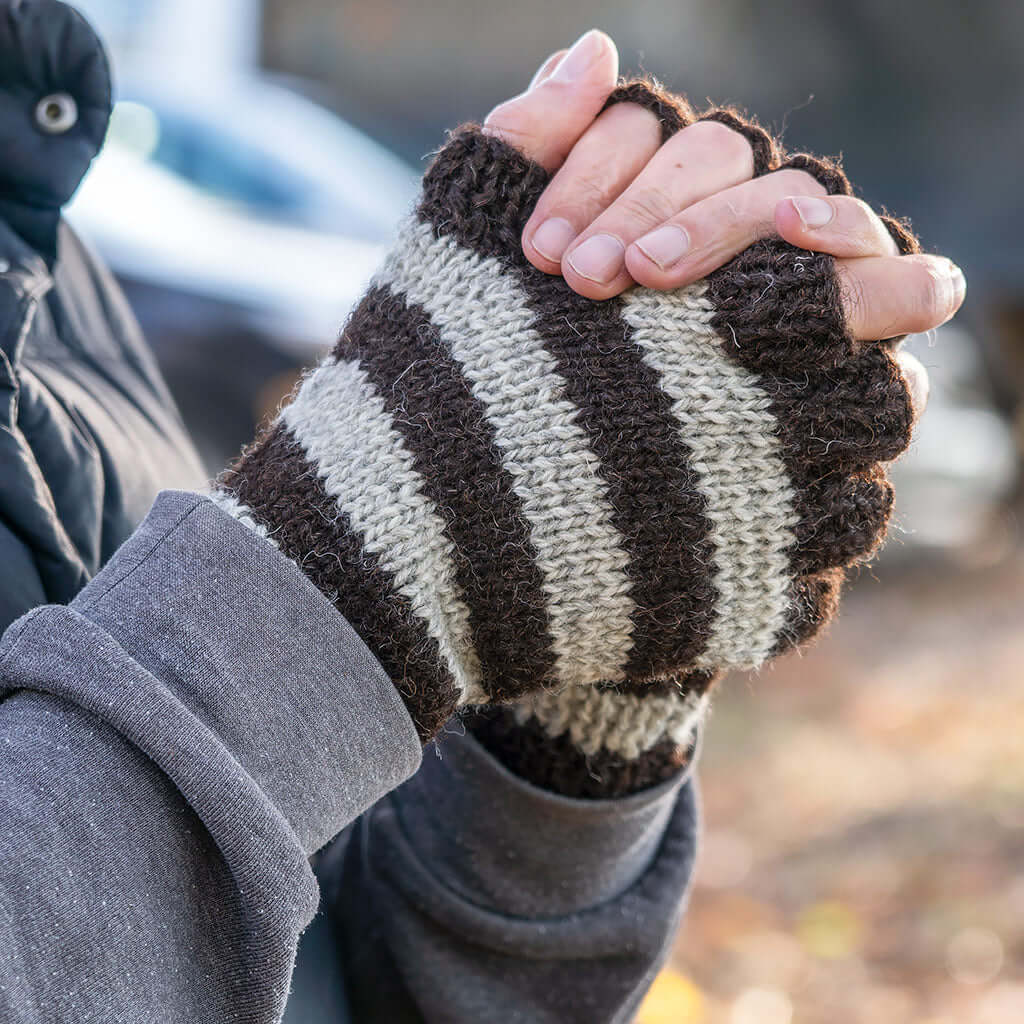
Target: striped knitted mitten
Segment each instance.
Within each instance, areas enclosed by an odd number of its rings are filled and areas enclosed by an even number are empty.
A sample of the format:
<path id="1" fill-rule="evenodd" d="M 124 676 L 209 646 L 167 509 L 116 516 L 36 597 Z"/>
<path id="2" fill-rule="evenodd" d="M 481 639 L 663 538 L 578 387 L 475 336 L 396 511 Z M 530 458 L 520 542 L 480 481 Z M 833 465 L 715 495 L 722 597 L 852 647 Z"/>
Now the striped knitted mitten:
<path id="1" fill-rule="evenodd" d="M 719 448 L 723 433 L 739 442 L 747 431 L 737 425 L 757 407 L 777 420 L 775 455 L 783 460 L 795 493 L 792 545 L 784 551 L 795 578 L 786 595 L 788 621 L 770 654 L 809 638 L 834 612 L 844 567 L 869 555 L 882 539 L 892 497 L 878 462 L 893 456 L 907 443 L 909 426 L 898 376 L 886 354 L 850 343 L 845 334 L 830 258 L 802 253 L 779 241 L 757 245 L 705 281 L 683 292 L 711 299 L 713 337 L 702 372 L 689 378 L 716 390 L 714 364 L 724 358 L 731 386 L 720 388 L 721 406 L 706 406 L 686 435 L 690 453 L 704 468 L 705 498 L 719 492 L 705 513 L 714 525 L 716 615 L 723 626 L 735 596 L 734 585 L 757 564 L 756 549 L 769 550 L 751 517 L 760 516 L 762 504 L 741 478 L 746 472 Z M 571 796 L 599 798 L 627 794 L 672 777 L 691 758 L 711 685 L 719 676 L 710 665 L 704 672 L 682 673 L 640 685 L 607 683 L 542 691 L 508 705 L 479 709 L 468 721 L 475 735 L 514 771 L 540 785 Z M 802 153 L 786 157 L 778 141 L 733 108 L 712 108 L 697 117 L 686 102 L 649 82 L 633 82 L 618 88 L 608 102 L 638 102 L 659 117 L 664 140 L 695 120 L 719 120 L 745 136 L 753 150 L 755 177 L 785 167 L 801 168 L 816 177 L 831 194 L 851 194 L 850 184 L 837 164 Z M 838 420 L 824 433 L 816 434 L 830 390 L 851 397 L 848 388 L 860 388 L 866 418 L 847 439 L 829 455 Z M 919 244 L 903 221 L 882 217 L 902 253 L 920 252 Z M 620 313 L 637 334 L 639 307 L 655 305 L 654 297 L 634 293 Z M 745 570 L 742 547 L 723 542 L 738 523 L 751 560 Z M 730 408 L 729 396 L 740 397 L 743 378 L 762 393 L 761 401 L 745 396 Z M 886 434 L 856 452 L 869 421 Z M 798 379 L 805 364 L 814 371 L 803 386 Z M 721 450 L 721 461 L 707 459 L 708 447 Z M 533 279 L 534 272 L 518 259 L 518 271 Z M 750 460 L 758 450 L 755 442 L 743 456 Z M 832 509 L 817 519 L 811 508 Z M 838 404 L 830 415 L 846 416 Z M 749 665 L 765 655 L 762 647 Z M 739 499 L 723 516 L 730 499 Z M 761 308 L 750 308 L 753 295 Z"/>
<path id="2" fill-rule="evenodd" d="M 655 742 L 685 743 L 710 680 L 720 668 L 753 666 L 811 636 L 832 613 L 844 565 L 876 547 L 889 513 L 892 494 L 879 466 L 907 445 L 911 421 L 910 397 L 895 364 L 882 347 L 854 345 L 845 331 L 831 259 L 763 242 L 703 283 L 669 294 L 637 289 L 611 302 L 592 303 L 524 262 L 519 234 L 547 179 L 545 171 L 471 125 L 454 134 L 425 176 L 422 198 L 392 254 L 353 314 L 331 356 L 305 378 L 292 401 L 223 479 L 218 501 L 277 544 L 340 609 L 395 681 L 424 741 L 459 707 L 531 699 L 511 714 L 540 724 L 539 743 L 569 722 L 566 742 L 584 762 L 593 736 L 573 733 L 595 695 L 608 694 L 624 723 L 603 721 L 599 744 L 621 760 L 651 752 L 652 721 L 662 723 Z M 664 767 L 632 773 L 653 779 Z"/>

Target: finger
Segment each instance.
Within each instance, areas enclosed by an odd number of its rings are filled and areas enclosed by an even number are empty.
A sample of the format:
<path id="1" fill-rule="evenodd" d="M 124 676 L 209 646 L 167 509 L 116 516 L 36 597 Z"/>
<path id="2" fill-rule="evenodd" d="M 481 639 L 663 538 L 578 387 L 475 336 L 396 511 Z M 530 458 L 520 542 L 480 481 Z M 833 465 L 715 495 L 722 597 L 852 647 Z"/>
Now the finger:
<path id="1" fill-rule="evenodd" d="M 599 216 L 642 171 L 661 144 L 661 129 L 657 116 L 635 104 L 617 104 L 601 114 L 575 145 L 541 197 L 523 232 L 524 255 L 539 269 L 552 274 L 562 273 L 562 256 L 573 239 Z"/>
<path id="2" fill-rule="evenodd" d="M 550 76 L 558 64 L 568 51 L 565 48 L 557 51 L 547 58 L 537 71 L 529 84 L 528 89 L 532 89 Z"/>
<path id="3" fill-rule="evenodd" d="M 847 565 L 870 556 L 883 540 L 886 526 L 892 511 L 893 490 L 880 467 L 876 466 L 867 472 L 851 474 L 830 473 L 815 479 L 801 494 L 801 516 L 794 528 L 796 540 L 791 556 L 791 569 L 797 576 Z"/>
<path id="4" fill-rule="evenodd" d="M 654 152 L 648 164 L 603 213 L 594 220 L 566 251 L 561 270 L 572 289 L 590 298 L 601 299 L 617 294 L 634 282 L 626 267 L 625 254 L 630 244 L 700 200 L 750 179 L 754 171 L 753 151 L 747 139 L 734 129 L 719 121 L 702 121 L 683 129 Z"/>
<path id="5" fill-rule="evenodd" d="M 579 138 L 599 113 L 616 83 L 618 71 L 618 53 L 611 38 L 596 30 L 591 30 L 579 39 L 548 76 L 532 89 L 496 107 L 484 121 L 484 131 L 500 138 L 549 170 L 556 170 Z"/>
<path id="6" fill-rule="evenodd" d="M 930 391 L 930 382 L 926 369 L 916 357 L 903 349 L 893 354 L 902 374 L 911 397 L 915 422 L 920 418 L 926 408 Z"/>
<path id="7" fill-rule="evenodd" d="M 849 196 L 798 196 L 788 198 L 777 204 L 775 211 L 775 226 L 783 239 L 801 248 L 847 258 L 874 256 L 899 256 L 899 248 L 878 215 L 862 200 Z"/>
<path id="8" fill-rule="evenodd" d="M 804 170 L 784 169 L 728 188 L 699 201 L 634 242 L 626 249 L 626 268 L 636 282 L 656 289 L 673 289 L 698 280 L 720 267 L 758 240 L 775 234 L 774 216 L 776 206 L 782 199 L 792 195 L 825 196 L 825 189 Z"/>
<path id="9" fill-rule="evenodd" d="M 858 345 L 858 351 L 838 367 L 772 378 L 770 388 L 779 432 L 789 456 L 790 475 L 810 482 L 837 470 L 856 471 L 896 458 L 910 443 L 915 413 L 907 381 L 884 345 Z"/>
<path id="10" fill-rule="evenodd" d="M 869 257 L 836 261 L 848 331 L 858 340 L 876 340 L 932 330 L 949 320 L 961 306 L 966 293 L 966 283 L 961 270 L 946 258 L 930 255 L 909 255 L 896 257 Z"/>
<path id="11" fill-rule="evenodd" d="M 791 593 L 791 604 L 784 632 L 775 653 L 780 653 L 805 642 L 821 630 L 836 614 L 845 574 L 840 567 L 819 573 L 796 578 Z"/>

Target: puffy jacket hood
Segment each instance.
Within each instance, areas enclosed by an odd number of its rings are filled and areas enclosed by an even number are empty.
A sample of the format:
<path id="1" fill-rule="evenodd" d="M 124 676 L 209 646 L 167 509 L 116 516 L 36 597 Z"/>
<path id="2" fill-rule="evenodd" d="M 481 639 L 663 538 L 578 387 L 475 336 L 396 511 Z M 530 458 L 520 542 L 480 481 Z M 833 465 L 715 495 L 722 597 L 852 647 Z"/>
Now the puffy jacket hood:
<path id="1" fill-rule="evenodd" d="M 0 0 L 0 215 L 48 259 L 53 260 L 59 208 L 71 197 L 103 143 L 111 111 L 111 77 L 106 53 L 92 29 L 78 12 L 57 0 Z"/>

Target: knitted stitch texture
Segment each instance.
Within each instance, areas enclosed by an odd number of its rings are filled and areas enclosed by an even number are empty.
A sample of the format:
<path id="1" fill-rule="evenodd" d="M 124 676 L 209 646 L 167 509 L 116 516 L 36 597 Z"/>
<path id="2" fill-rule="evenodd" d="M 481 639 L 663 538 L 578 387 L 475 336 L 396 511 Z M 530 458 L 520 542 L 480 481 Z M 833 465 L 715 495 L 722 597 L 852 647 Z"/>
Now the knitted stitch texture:
<path id="1" fill-rule="evenodd" d="M 891 490 L 880 467 L 909 443 L 911 400 L 895 362 L 882 347 L 854 343 L 846 329 L 831 258 L 763 241 L 702 282 L 669 294 L 637 288 L 616 299 L 595 304 L 529 265 L 520 251 L 520 233 L 549 178 L 543 169 L 473 125 L 455 132 L 426 173 L 419 205 L 329 357 L 305 378 L 292 401 L 222 480 L 219 501 L 278 545 L 340 609 L 395 681 L 425 741 L 460 707 L 514 701 L 501 716 L 481 719 L 480 735 L 522 773 L 590 775 L 599 760 L 620 766 L 612 791 L 649 784 L 683 759 L 715 673 L 731 667 L 751 668 L 811 637 L 832 616 L 845 567 L 878 546 L 891 508 Z M 639 82 L 621 87 L 619 100 L 648 102 L 668 131 L 689 123 L 689 108 Z M 781 152 L 771 139 L 759 142 L 767 170 Z"/>

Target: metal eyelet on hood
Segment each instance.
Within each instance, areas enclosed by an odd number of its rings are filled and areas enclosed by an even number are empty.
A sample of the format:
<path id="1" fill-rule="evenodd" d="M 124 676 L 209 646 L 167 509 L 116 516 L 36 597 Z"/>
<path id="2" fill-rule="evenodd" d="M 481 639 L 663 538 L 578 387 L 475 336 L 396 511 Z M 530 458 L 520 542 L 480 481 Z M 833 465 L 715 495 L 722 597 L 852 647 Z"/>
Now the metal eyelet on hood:
<path id="1" fill-rule="evenodd" d="M 78 110 L 77 103 L 71 95 L 65 92 L 57 92 L 43 97 L 37 102 L 35 110 L 35 118 L 37 126 L 48 134 L 62 134 L 74 127 L 78 120 Z"/>

